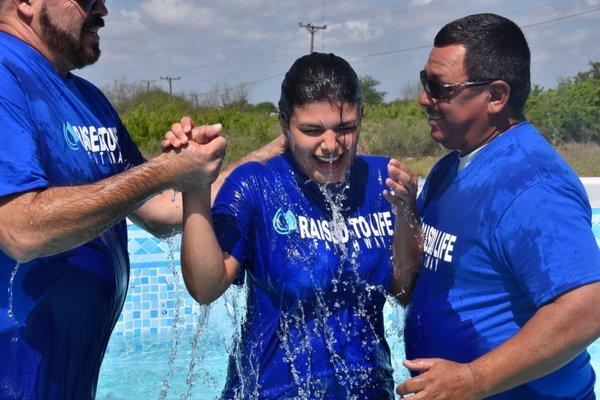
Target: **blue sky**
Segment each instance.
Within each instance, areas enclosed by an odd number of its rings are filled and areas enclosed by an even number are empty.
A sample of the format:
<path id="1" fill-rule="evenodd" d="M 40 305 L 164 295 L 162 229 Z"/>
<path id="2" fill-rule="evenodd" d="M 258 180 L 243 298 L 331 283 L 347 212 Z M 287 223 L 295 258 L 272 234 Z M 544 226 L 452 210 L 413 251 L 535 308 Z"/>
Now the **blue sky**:
<path id="1" fill-rule="evenodd" d="M 349 60 L 359 75 L 369 74 L 381 82 L 380 89 L 388 92 L 387 101 L 402 96 L 406 87 L 416 83 L 436 32 L 447 22 L 472 13 L 494 12 L 510 18 L 523 28 L 532 50 L 532 81 L 545 87 L 554 86 L 559 77 L 571 76 L 588 68 L 589 60 L 600 61 L 600 0 L 526 0 L 522 1 L 460 0 L 304 0 L 224 0 L 210 1 L 188 0 L 106 0 L 110 13 L 106 19 L 107 25 L 100 31 L 103 54 L 99 62 L 78 73 L 99 86 L 111 85 L 114 81 L 140 82 L 145 79 L 156 80 L 155 85 L 167 89 L 168 85 L 160 76 L 181 77 L 172 83 L 174 92 L 204 96 L 212 89 L 254 82 L 250 87 L 250 100 L 254 102 L 278 100 L 280 82 L 294 60 L 309 51 L 310 37 L 306 29 L 298 26 L 299 22 L 327 25 L 328 29 L 315 33 L 315 50 L 335 53 Z"/>

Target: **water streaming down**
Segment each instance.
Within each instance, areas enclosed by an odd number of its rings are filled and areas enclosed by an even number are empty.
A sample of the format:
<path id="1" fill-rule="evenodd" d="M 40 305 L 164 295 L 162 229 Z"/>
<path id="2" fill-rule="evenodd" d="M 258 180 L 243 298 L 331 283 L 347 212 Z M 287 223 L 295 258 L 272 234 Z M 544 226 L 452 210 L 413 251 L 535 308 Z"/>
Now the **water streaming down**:
<path id="1" fill-rule="evenodd" d="M 310 305 L 298 298 L 295 305 L 281 313 L 276 332 L 282 350 L 296 385 L 299 389 L 297 399 L 321 398 L 326 389 L 319 385 L 319 377 L 313 376 L 310 367 L 314 358 L 323 357 L 323 352 L 315 353 L 310 337 L 318 336 L 326 344 L 324 356 L 332 366 L 338 386 L 347 389 L 347 399 L 360 398 L 364 388 L 368 388 L 371 370 L 349 371 L 345 356 L 338 352 L 338 341 L 358 340 L 364 348 L 382 340 L 369 320 L 370 309 L 365 306 L 372 296 L 382 296 L 388 300 L 384 307 L 385 319 L 385 335 L 391 347 L 392 365 L 395 370 L 402 369 L 401 359 L 395 360 L 394 354 L 403 354 L 401 337 L 403 317 L 403 311 L 381 285 L 370 285 L 359 273 L 359 257 L 361 250 L 348 223 L 348 209 L 344 208 L 344 203 L 351 188 L 347 176 L 341 183 L 320 185 L 318 190 L 325 200 L 326 210 L 323 216 L 330 224 L 333 240 L 328 244 L 335 248 L 336 257 L 328 257 L 328 260 L 337 262 L 328 288 L 323 288 L 318 279 L 313 276 L 310 262 L 304 262 L 301 273 L 306 274 L 314 283 L 314 301 Z M 235 399 L 254 399 L 259 397 L 260 364 L 242 361 L 241 352 L 242 331 L 247 319 L 246 301 L 248 294 L 245 286 L 234 285 L 223 295 L 224 311 L 221 316 L 209 312 L 209 307 L 201 307 L 198 316 L 186 378 L 187 391 L 179 396 L 182 400 L 192 398 L 194 385 L 214 388 L 223 386 L 214 372 L 204 367 L 202 349 L 205 345 L 212 346 L 215 339 L 233 361 L 232 367 L 236 369 L 240 379 L 239 387 L 234 395 Z M 289 260 L 318 258 L 318 240 L 310 244 L 291 243 L 286 256 Z M 180 337 L 177 327 L 178 311 L 173 324 L 173 344 L 169 358 L 169 370 L 165 376 L 160 398 L 165 399 L 169 390 L 169 382 L 174 376 L 173 360 L 176 354 Z M 356 316 L 366 321 L 352 334 L 352 327 L 343 322 L 336 311 L 350 306 Z M 231 323 L 233 334 L 224 329 L 216 328 L 210 324 L 221 317 L 227 318 Z M 325 290 L 347 294 L 334 303 L 325 297 Z M 336 338 L 331 330 L 332 320 L 346 336 Z M 311 312 L 314 323 L 310 325 L 307 313 Z M 349 305 L 344 302 L 351 297 L 357 299 Z M 403 220 L 408 220 L 407 216 L 400 212 Z M 253 349 L 258 353 L 258 342 Z M 383 177 L 379 176 L 379 183 L 383 183 Z M 173 262 L 172 270 L 177 273 Z M 178 298 L 177 309 L 181 305 Z M 299 370 L 305 371 L 301 377 Z"/>
<path id="2" fill-rule="evenodd" d="M 19 262 L 17 262 L 11 274 L 9 282 L 8 295 L 8 306 L 7 315 L 11 320 L 14 319 L 14 297 L 14 281 L 17 274 L 21 265 Z M 18 337 L 14 336 L 11 338 L 12 342 L 18 342 Z M 18 322 L 14 320 L 14 325 L 17 326 Z"/>
<path id="3" fill-rule="evenodd" d="M 191 343 L 190 360 L 186 377 L 186 382 L 187 388 L 185 393 L 180 396 L 180 399 L 185 400 L 192 398 L 194 386 L 201 371 L 201 368 L 205 353 L 201 351 L 201 347 L 199 345 L 206 331 L 207 324 L 210 313 L 210 305 L 201 305 L 196 315 L 196 329 Z"/>
<path id="4" fill-rule="evenodd" d="M 19 262 L 17 262 L 11 274 L 9 282 L 8 295 L 8 307 L 7 314 L 9 318 L 13 319 L 14 315 L 13 305 L 14 287 L 14 281 L 17 274 L 21 265 Z"/>
<path id="5" fill-rule="evenodd" d="M 324 356 L 314 353 L 310 339 L 312 335 L 322 338 L 326 346 L 326 357 L 332 366 L 339 387 L 346 388 L 348 399 L 358 398 L 368 384 L 371 371 L 365 369 L 357 375 L 357 371 L 350 371 L 344 356 L 338 353 L 338 342 L 330 327 L 332 320 L 339 326 L 339 330 L 346 333 L 346 340 L 359 340 L 364 347 L 381 341 L 369 319 L 369 311 L 366 306 L 368 299 L 376 293 L 385 297 L 387 293 L 382 285 L 371 285 L 359 275 L 358 257 L 361 250 L 347 224 L 348 210 L 342 207 L 350 187 L 347 177 L 340 183 L 319 185 L 319 190 L 324 199 L 327 210 L 325 217 L 329 221 L 336 257 L 330 260 L 336 263 L 330 289 L 322 288 L 319 280 L 312 275 L 312 271 L 308 262 L 302 272 L 307 274 L 314 283 L 314 304 L 307 304 L 299 299 L 295 305 L 286 310 L 282 311 L 276 333 L 285 356 L 284 360 L 288 365 L 298 390 L 298 399 L 320 398 L 324 393 L 324 388 L 320 386 L 318 377 L 313 377 L 310 368 L 313 358 Z M 232 354 L 241 382 L 236 398 L 245 399 L 258 398 L 258 366 L 250 364 L 250 368 L 246 365 L 242 366 L 239 351 L 240 330 L 236 330 Z M 359 332 L 360 338 L 350 338 L 351 326 L 347 326 L 336 311 L 353 306 L 352 312 L 362 320 L 367 321 Z M 287 256 L 291 259 L 303 256 L 307 258 L 318 257 L 318 243 L 315 239 L 307 257 L 298 246 L 291 245 L 288 249 Z M 333 304 L 326 299 L 325 290 L 332 290 L 357 299 L 355 304 L 346 304 L 343 296 Z M 316 321 L 312 326 L 307 323 L 306 312 L 312 312 L 316 317 Z M 302 368 L 308 368 L 308 377 L 302 378 L 299 373 Z M 246 315 L 233 316 L 239 326 Z M 392 330 L 397 328 L 397 323 L 390 323 L 387 327 Z M 253 392 L 246 391 L 246 387 L 254 387 Z"/>
<path id="6" fill-rule="evenodd" d="M 174 363 L 178 353 L 181 333 L 178 325 L 183 301 L 181 294 L 179 279 L 179 273 L 175 261 L 175 249 L 180 247 L 181 239 L 181 235 L 175 235 L 165 239 L 168 245 L 169 250 L 168 254 L 169 264 L 169 268 L 172 272 L 172 284 L 174 288 L 175 298 L 175 307 L 172 326 L 171 325 L 172 343 L 168 361 L 168 369 L 163 381 L 162 388 L 158 398 L 161 400 L 165 400 L 168 394 L 171 380 L 173 379 L 175 368 Z"/>

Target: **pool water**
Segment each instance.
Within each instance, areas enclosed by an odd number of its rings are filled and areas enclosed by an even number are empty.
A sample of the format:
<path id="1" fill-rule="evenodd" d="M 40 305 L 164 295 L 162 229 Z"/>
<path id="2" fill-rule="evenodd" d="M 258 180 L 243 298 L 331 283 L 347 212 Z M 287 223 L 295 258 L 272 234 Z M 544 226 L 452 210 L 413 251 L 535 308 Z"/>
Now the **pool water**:
<path id="1" fill-rule="evenodd" d="M 137 336 L 113 335 L 110 342 L 101 370 L 97 398 L 101 400 L 170 399 L 217 399 L 225 383 L 228 359 L 228 352 L 232 347 L 237 322 L 231 304 L 235 297 L 238 301 L 245 297 L 242 290 L 230 289 L 227 293 L 208 308 L 204 305 L 198 313 L 200 332 L 200 341 L 193 343 L 197 332 L 181 329 L 174 335 L 145 335 Z M 386 337 L 392 353 L 392 360 L 396 370 L 395 381 L 406 379 L 409 373 L 401 366 L 404 353 L 403 344 L 400 334 L 402 330 L 402 308 L 388 302 L 384 308 L 386 332 L 391 334 Z"/>
<path id="2" fill-rule="evenodd" d="M 173 337 L 164 335 L 124 336 L 113 336 L 102 366 L 97 398 L 101 400 L 198 399 L 217 399 L 224 385 L 227 366 L 227 352 L 231 345 L 231 334 L 233 327 L 226 316 L 226 305 L 220 299 L 211 308 L 208 321 L 203 323 L 205 328 L 199 345 L 193 346 L 194 331 L 182 331 L 176 343 Z M 400 337 L 396 335 L 387 338 L 394 358 L 395 381 L 400 382 L 408 377 L 408 373 L 400 364 L 404 356 L 403 344 Z M 592 364 L 596 372 L 600 371 L 600 339 L 587 348 L 592 358 Z M 398 313 L 396 309 L 392 314 L 386 312 L 388 331 L 399 332 L 396 317 Z M 168 386 L 164 386 L 164 379 L 170 375 Z M 600 397 L 600 389 L 596 387 L 596 395 Z M 172 366 L 168 366 L 171 357 L 173 361 Z M 193 356 L 193 348 L 197 350 Z"/>

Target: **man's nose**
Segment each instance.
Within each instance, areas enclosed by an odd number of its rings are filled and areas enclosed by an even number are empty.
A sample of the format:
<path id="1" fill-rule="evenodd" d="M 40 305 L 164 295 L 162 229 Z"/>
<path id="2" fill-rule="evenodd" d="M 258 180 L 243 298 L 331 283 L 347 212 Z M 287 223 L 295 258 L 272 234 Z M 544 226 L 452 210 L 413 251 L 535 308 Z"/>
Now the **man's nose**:
<path id="1" fill-rule="evenodd" d="M 424 107 L 426 107 L 430 106 L 434 104 L 434 99 L 423 89 L 422 89 L 418 99 L 419 104 Z"/>
<path id="2" fill-rule="evenodd" d="M 108 15 L 108 8 L 106 7 L 105 0 L 97 0 L 94 4 L 91 10 L 92 13 L 97 14 L 103 17 Z"/>

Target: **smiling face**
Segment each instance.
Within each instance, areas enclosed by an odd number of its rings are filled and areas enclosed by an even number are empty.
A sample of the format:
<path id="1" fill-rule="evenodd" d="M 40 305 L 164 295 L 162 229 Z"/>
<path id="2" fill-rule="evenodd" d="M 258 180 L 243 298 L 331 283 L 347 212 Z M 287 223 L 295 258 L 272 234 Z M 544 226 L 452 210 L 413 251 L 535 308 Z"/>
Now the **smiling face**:
<path id="1" fill-rule="evenodd" d="M 448 99 L 435 99 L 423 90 L 419 97 L 419 103 L 426 109 L 431 130 L 431 137 L 448 149 L 456 149 L 465 154 L 475 149 L 479 145 L 489 129 L 489 122 L 487 113 L 488 93 L 484 86 L 456 88 Z M 465 68 L 465 60 L 466 50 L 464 46 L 459 44 L 453 44 L 442 47 L 434 47 L 425 66 L 425 71 L 428 79 L 442 83 L 456 83 L 470 81 Z"/>
<path id="2" fill-rule="evenodd" d="M 360 113 L 358 104 L 340 103 L 331 103 L 327 100 L 294 107 L 287 132 L 291 153 L 302 172 L 314 181 L 320 184 L 338 182 L 342 180 L 355 157 L 360 130 Z"/>
<path id="3" fill-rule="evenodd" d="M 92 4 L 90 10 L 86 9 L 85 2 L 73 0 L 50 0 L 42 2 L 39 14 L 40 35 L 61 70 L 70 70 L 83 67 L 92 64 L 99 59 L 100 53 L 98 30 L 104 26 L 103 17 L 108 14 L 105 4 L 105 0 L 99 0 Z"/>

